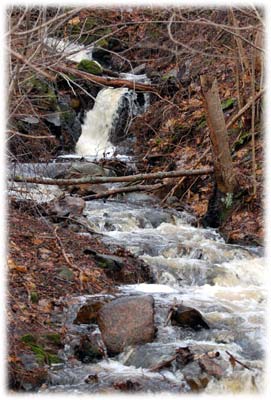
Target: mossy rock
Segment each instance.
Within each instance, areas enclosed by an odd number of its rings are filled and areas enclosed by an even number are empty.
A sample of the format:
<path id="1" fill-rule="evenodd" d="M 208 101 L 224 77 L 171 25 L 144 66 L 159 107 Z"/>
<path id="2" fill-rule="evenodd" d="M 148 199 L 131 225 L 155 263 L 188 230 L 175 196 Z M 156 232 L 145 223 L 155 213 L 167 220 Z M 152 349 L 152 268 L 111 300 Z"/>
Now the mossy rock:
<path id="1" fill-rule="evenodd" d="M 74 280 L 74 274 L 72 270 L 66 267 L 63 267 L 58 274 L 58 276 L 59 276 L 63 279 L 68 280 L 66 281 L 70 281 Z"/>
<path id="2" fill-rule="evenodd" d="M 103 71 L 102 67 L 96 62 L 92 60 L 88 60 L 84 59 L 77 65 L 77 69 L 90 73 L 94 75 L 101 75 Z"/>

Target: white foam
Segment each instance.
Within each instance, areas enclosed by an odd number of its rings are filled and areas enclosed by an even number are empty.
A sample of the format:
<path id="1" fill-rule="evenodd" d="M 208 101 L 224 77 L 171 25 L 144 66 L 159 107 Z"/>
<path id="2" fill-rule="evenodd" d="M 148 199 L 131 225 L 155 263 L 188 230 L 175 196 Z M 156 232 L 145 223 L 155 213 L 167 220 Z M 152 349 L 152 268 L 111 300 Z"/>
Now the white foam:
<path id="1" fill-rule="evenodd" d="M 178 293 L 178 290 L 175 289 L 167 285 L 159 284 L 154 284 L 140 283 L 142 284 L 126 285 L 121 287 L 121 290 L 127 292 L 132 291 L 130 292 L 134 292 L 153 293 Z"/>

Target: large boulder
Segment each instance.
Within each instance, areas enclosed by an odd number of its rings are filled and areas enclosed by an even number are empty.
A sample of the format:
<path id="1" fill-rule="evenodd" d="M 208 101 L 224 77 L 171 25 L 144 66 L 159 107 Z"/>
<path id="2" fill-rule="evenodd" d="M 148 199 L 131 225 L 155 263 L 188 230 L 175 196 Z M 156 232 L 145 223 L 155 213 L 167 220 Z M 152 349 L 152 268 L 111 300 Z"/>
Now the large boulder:
<path id="1" fill-rule="evenodd" d="M 154 301 L 152 296 L 147 295 L 145 296 L 135 296 L 118 298 L 103 306 L 98 313 L 98 324 L 101 331 L 102 337 L 108 351 L 113 354 L 122 352 L 126 346 L 146 343 L 153 341 L 155 332 L 154 319 Z"/>

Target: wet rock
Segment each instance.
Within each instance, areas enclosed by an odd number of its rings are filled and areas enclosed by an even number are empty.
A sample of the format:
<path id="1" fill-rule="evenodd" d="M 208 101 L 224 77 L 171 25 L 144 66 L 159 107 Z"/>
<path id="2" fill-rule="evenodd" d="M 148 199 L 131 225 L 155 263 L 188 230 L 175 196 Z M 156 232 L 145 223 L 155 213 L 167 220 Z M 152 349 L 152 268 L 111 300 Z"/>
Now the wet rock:
<path id="1" fill-rule="evenodd" d="M 104 304 L 104 302 L 96 302 L 92 304 L 86 304 L 82 306 L 79 310 L 75 319 L 73 323 L 76 324 L 89 324 L 93 323 L 96 324 L 97 322 L 97 316 L 99 311 Z"/>
<path id="2" fill-rule="evenodd" d="M 100 344 L 95 335 L 84 335 L 80 338 L 80 342 L 79 345 L 75 346 L 74 350 L 74 354 L 78 359 L 84 363 L 91 363 L 96 362 L 104 357 L 104 350 L 100 345 Z"/>
<path id="3" fill-rule="evenodd" d="M 91 249 L 85 249 L 83 254 L 87 254 L 92 255 L 99 267 L 103 268 L 104 269 L 116 272 L 120 271 L 125 265 L 124 259 L 121 257 L 111 255 L 107 255 L 99 253 Z"/>
<path id="4" fill-rule="evenodd" d="M 222 377 L 224 373 L 224 372 L 220 365 L 218 364 L 206 355 L 205 355 L 199 359 L 199 364 L 203 371 L 204 371 L 209 375 L 211 375 L 217 377 Z"/>
<path id="5" fill-rule="evenodd" d="M 67 196 L 62 196 L 59 198 L 49 203 L 48 208 L 48 213 L 51 215 L 55 215 L 59 217 L 72 216 L 77 216 L 81 215 L 85 206 L 85 201 L 82 199 L 78 197 L 74 197 L 66 195 Z"/>
<path id="6" fill-rule="evenodd" d="M 154 319 L 154 305 L 153 296 L 135 296 L 119 298 L 114 300 L 102 307 L 98 314 L 98 323 L 102 336 L 104 342 L 109 352 L 113 353 L 120 353 L 126 346 L 145 343 L 153 341 L 155 332 Z"/>
<path id="7" fill-rule="evenodd" d="M 90 374 L 85 378 L 84 382 L 90 384 L 94 384 L 98 383 L 99 380 L 98 375 L 93 373 L 94 374 Z"/>
<path id="8" fill-rule="evenodd" d="M 140 384 L 140 383 L 134 380 L 127 379 L 127 380 L 115 382 L 113 385 L 114 389 L 116 389 L 122 391 L 135 392 L 143 389 L 142 388 Z"/>
<path id="9" fill-rule="evenodd" d="M 79 177 L 81 178 L 87 175 L 94 176 L 116 176 L 115 172 L 109 169 L 103 167 L 97 164 L 90 162 L 76 162 L 72 163 L 69 169 L 65 171 L 65 173 L 58 176 L 58 178 L 68 178 L 66 179 Z"/>
<path id="10" fill-rule="evenodd" d="M 173 344 L 168 345 L 159 343 L 160 344 L 154 343 L 146 343 L 148 344 L 135 346 L 134 348 L 130 347 L 127 348 L 124 353 L 119 356 L 121 361 L 124 365 L 130 366 L 132 365 L 138 368 L 146 368 L 150 369 L 166 360 L 170 358 L 174 355 L 177 347 Z"/>
<path id="11" fill-rule="evenodd" d="M 202 328 L 209 329 L 209 325 L 207 323 L 204 319 L 199 311 L 193 308 L 182 305 L 179 305 L 175 307 L 174 306 L 173 311 L 171 317 L 171 322 L 173 325 L 177 325 L 186 328 L 191 328 L 196 331 L 202 329 Z"/>

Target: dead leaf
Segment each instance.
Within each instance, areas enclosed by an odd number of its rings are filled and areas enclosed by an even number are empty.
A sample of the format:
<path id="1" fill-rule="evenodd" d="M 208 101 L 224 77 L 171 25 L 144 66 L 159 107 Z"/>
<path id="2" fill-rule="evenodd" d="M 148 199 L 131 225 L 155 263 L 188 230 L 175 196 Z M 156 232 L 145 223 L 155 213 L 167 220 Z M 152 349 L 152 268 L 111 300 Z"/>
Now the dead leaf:
<path id="1" fill-rule="evenodd" d="M 21 265 L 17 265 L 13 259 L 9 258 L 8 259 L 8 266 L 11 270 L 15 270 L 19 272 L 25 272 L 23 273 L 27 272 L 27 268 L 25 266 Z"/>
<path id="2" fill-rule="evenodd" d="M 68 21 L 69 26 L 70 25 L 74 25 L 72 26 L 80 24 L 80 19 L 77 15 L 77 17 L 75 17 Z"/>
<path id="3" fill-rule="evenodd" d="M 40 301 L 39 299 L 38 305 L 39 309 L 44 312 L 47 313 L 49 313 L 52 309 L 52 305 L 50 300 L 42 299 Z"/>

